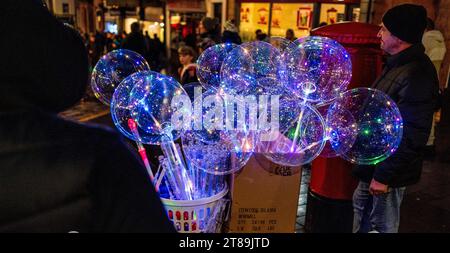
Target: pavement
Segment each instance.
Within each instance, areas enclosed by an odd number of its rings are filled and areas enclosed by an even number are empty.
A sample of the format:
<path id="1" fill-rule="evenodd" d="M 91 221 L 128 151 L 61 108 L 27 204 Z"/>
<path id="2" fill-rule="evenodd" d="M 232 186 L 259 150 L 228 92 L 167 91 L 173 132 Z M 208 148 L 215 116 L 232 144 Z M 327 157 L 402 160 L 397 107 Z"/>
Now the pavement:
<path id="1" fill-rule="evenodd" d="M 407 187 L 406 193 L 401 210 L 401 218 L 399 232 L 412 233 L 418 232 L 425 233 L 437 233 L 441 232 L 450 233 L 450 122 L 449 117 L 443 117 L 436 128 L 436 138 L 435 142 L 436 148 L 436 156 L 432 159 L 424 162 L 421 178 L 418 184 Z"/>

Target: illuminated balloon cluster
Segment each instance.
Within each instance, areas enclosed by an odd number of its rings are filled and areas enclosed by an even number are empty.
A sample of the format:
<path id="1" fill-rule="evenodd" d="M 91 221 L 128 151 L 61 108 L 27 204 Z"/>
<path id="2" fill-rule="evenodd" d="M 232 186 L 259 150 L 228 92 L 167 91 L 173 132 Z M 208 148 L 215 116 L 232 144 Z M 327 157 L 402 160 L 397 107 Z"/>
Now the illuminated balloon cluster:
<path id="1" fill-rule="evenodd" d="M 401 116 L 393 102 L 388 97 L 377 91 L 362 89 L 346 91 L 351 79 L 352 68 L 350 56 L 340 44 L 329 38 L 311 36 L 299 39 L 292 43 L 282 38 L 271 38 L 268 43 L 259 41 L 246 43 L 226 51 L 216 63 L 221 63 L 220 80 L 214 78 L 214 87 L 219 86 L 227 94 L 243 96 L 256 96 L 260 107 L 263 100 L 270 100 L 265 112 L 258 111 L 258 134 L 251 137 L 256 138 L 254 152 L 262 153 L 268 159 L 278 164 L 289 166 L 296 166 L 309 163 L 320 154 L 326 157 L 340 156 L 353 163 L 372 164 L 384 160 L 398 147 L 402 134 Z M 199 63 L 199 72 L 212 64 L 205 64 L 217 59 L 208 53 L 201 56 Z M 374 117 L 384 113 L 384 120 L 376 125 L 372 125 Z M 344 99 L 349 94 L 360 100 L 353 104 Z M 359 114 L 353 110 L 357 108 L 372 111 L 368 114 Z M 363 96 L 373 102 L 358 105 Z M 367 133 L 369 124 L 371 133 L 378 134 L 361 135 Z M 216 64 L 214 77 L 218 77 Z M 205 80 L 201 81 L 204 87 L 211 87 L 204 84 Z M 351 108 L 352 104 L 360 107 Z M 214 53 L 217 49 L 210 49 Z"/>
<path id="2" fill-rule="evenodd" d="M 384 160 L 398 148 L 402 135 L 402 118 L 394 102 L 381 92 L 372 89 L 362 88 L 345 91 L 351 79 L 352 68 L 350 56 L 342 46 L 332 39 L 312 36 L 299 39 L 293 42 L 280 38 L 272 38 L 267 42 L 249 42 L 241 45 L 221 44 L 209 48 L 199 57 L 197 71 L 199 82 L 187 86 L 190 97 L 179 83 L 172 78 L 146 69 L 145 61 L 127 52 L 127 56 L 123 56 L 124 52 L 113 52 L 98 63 L 92 81 L 93 89 L 101 100 L 108 101 L 109 94 L 114 91 L 111 106 L 113 120 L 119 130 L 130 139 L 144 143 L 162 145 L 168 141 L 172 142 L 181 136 L 184 156 L 193 167 L 215 175 L 223 175 L 235 172 L 245 165 L 253 153 L 260 153 L 273 162 L 284 166 L 297 166 L 307 164 L 320 155 L 327 157 L 339 156 L 353 163 L 364 164 L 374 164 Z M 134 59 L 125 67 L 128 58 Z M 183 163 L 174 161 L 173 167 Z M 137 72 L 126 77 L 124 73 Z M 182 155 L 175 155 L 178 160 Z M 197 94 L 193 96 L 198 87 Z"/>
<path id="3" fill-rule="evenodd" d="M 163 199 L 187 201 L 210 199 L 216 197 L 223 198 L 227 190 L 225 175 L 239 171 L 254 154 L 267 160 L 257 160 L 261 164 L 274 163 L 286 166 L 300 166 L 311 162 L 318 156 L 330 157 L 339 156 L 353 163 L 367 165 L 376 164 L 388 158 L 398 147 L 402 137 L 403 125 L 400 113 L 394 102 L 382 92 L 367 88 L 346 90 L 351 78 L 352 69 L 350 56 L 340 44 L 333 40 L 321 37 L 307 37 L 291 42 L 283 38 L 275 37 L 265 41 L 249 42 L 241 45 L 221 44 L 209 48 L 199 57 L 197 71 L 199 82 L 186 85 L 186 90 L 173 78 L 150 70 L 144 59 L 136 53 L 128 50 L 115 50 L 102 57 L 92 72 L 91 86 L 97 98 L 104 103 L 110 105 L 113 122 L 121 133 L 136 143 L 141 157 L 153 183 Z M 164 155 L 158 158 L 160 166 L 154 177 L 143 144 L 160 145 Z M 221 217 L 226 201 L 218 201 L 208 222 L 217 224 L 215 217 Z M 199 220 L 193 213 L 192 231 Z M 177 229 L 181 231 L 181 224 L 173 221 Z"/>

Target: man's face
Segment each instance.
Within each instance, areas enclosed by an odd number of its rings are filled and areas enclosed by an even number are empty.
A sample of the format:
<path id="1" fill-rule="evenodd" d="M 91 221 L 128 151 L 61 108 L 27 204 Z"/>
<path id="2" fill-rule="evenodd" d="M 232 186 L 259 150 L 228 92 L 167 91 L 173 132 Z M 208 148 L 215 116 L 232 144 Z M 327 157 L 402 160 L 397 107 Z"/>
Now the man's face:
<path id="1" fill-rule="evenodd" d="M 381 40 L 381 46 L 380 44 L 381 49 L 389 54 L 395 54 L 395 53 L 399 46 L 401 42 L 398 38 L 391 34 L 388 29 L 383 25 L 385 24 L 381 24 L 381 28 L 379 31 L 377 36 L 382 39 Z"/>

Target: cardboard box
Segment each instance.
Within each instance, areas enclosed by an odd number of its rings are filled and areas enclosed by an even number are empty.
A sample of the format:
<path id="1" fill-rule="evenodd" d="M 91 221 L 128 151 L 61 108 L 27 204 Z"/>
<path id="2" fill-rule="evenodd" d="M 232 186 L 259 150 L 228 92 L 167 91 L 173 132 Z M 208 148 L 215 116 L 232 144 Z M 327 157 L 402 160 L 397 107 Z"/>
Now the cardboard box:
<path id="1" fill-rule="evenodd" d="M 243 169 L 232 177 L 231 190 L 231 216 L 229 222 L 229 232 L 242 233 L 291 233 L 295 232 L 295 228 L 298 203 L 301 179 L 301 167 L 291 167 L 281 166 L 271 162 L 261 154 L 254 154 Z"/>

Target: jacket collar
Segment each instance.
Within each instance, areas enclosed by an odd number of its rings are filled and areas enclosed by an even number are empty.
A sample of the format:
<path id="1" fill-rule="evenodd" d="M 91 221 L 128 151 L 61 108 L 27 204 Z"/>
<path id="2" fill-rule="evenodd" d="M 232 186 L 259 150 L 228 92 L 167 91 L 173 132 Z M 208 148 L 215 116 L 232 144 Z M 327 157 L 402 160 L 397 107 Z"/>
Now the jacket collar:
<path id="1" fill-rule="evenodd" d="M 389 56 L 388 55 L 386 65 L 387 63 L 388 68 L 390 68 L 403 65 L 415 60 L 419 58 L 423 55 L 425 50 L 424 46 L 420 43 L 419 44 L 415 44 L 408 48 L 394 55 Z"/>

